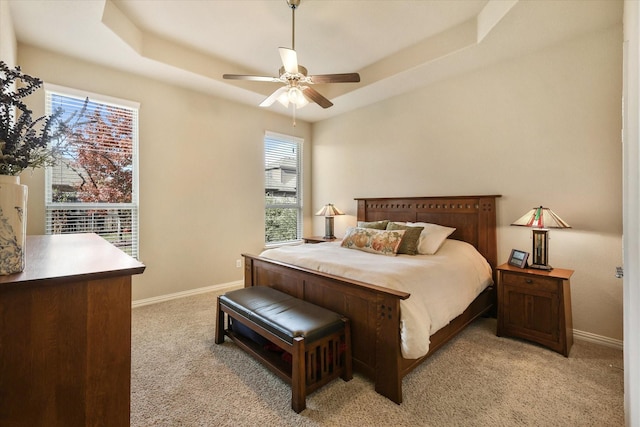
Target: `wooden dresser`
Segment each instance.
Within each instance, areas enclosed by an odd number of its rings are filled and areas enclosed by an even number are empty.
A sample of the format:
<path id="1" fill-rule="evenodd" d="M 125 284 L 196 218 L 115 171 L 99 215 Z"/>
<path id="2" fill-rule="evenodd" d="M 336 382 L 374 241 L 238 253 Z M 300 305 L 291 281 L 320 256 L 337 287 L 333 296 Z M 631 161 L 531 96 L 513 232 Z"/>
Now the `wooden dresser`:
<path id="1" fill-rule="evenodd" d="M 131 343 L 131 275 L 143 273 L 145 266 L 95 234 L 28 236 L 26 246 L 26 269 L 21 273 L 0 277 L 0 426 L 128 426 L 130 414 Z"/>

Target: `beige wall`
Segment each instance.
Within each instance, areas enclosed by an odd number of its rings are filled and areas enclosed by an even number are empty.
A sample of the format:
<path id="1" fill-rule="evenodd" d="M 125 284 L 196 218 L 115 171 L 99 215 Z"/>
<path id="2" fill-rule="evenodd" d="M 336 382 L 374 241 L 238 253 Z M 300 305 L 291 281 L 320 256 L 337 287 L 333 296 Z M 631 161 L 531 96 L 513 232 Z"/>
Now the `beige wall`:
<path id="1" fill-rule="evenodd" d="M 621 149 L 620 145 L 621 33 L 620 27 L 567 42 L 523 57 L 445 80 L 417 91 L 310 126 L 300 121 L 295 129 L 288 118 L 257 108 L 244 106 L 149 79 L 92 65 L 23 45 L 18 46 L 18 62 L 25 71 L 49 82 L 140 102 L 141 259 L 148 267 L 144 274 L 135 278 L 133 299 L 143 299 L 242 279 L 242 271 L 234 267 L 240 253 L 261 251 L 263 228 L 262 175 L 262 137 L 265 129 L 305 138 L 305 219 L 307 232 L 323 233 L 323 220 L 311 216 L 315 208 L 332 201 L 349 215 L 335 219 L 337 234 L 355 222 L 355 197 L 378 196 L 460 194 L 503 194 L 499 202 L 499 257 L 504 261 L 512 248 L 531 250 L 528 230 L 508 225 L 535 204 L 550 206 L 575 228 L 551 231 L 550 264 L 576 270 L 572 282 L 574 328 L 614 339 L 622 339 L 622 283 L 613 277 L 614 266 L 621 264 Z M 42 172 L 22 174 L 30 189 L 29 233 L 43 232 L 43 197 Z M 2 25 L 0 46 L 8 37 Z M 33 109 L 38 114 L 42 94 Z M 330 166 L 331 175 L 319 174 Z"/>
<path id="2" fill-rule="evenodd" d="M 318 206 L 330 201 L 347 212 L 347 217 L 336 217 L 336 234 L 341 235 L 347 225 L 355 225 L 356 207 L 353 197 L 500 194 L 498 217 L 498 248 L 500 261 L 506 261 L 512 247 L 531 251 L 530 231 L 524 228 L 508 226 L 529 209 L 540 204 L 550 207 L 574 228 L 570 230 L 551 230 L 550 265 L 576 270 L 572 280 L 572 297 L 574 329 L 622 340 L 622 281 L 614 278 L 614 268 L 622 263 L 622 154 L 621 150 L 622 30 L 618 27 L 570 41 L 515 59 L 442 81 L 420 90 L 315 124 L 313 128 L 313 205 Z M 322 233 L 323 221 L 315 220 L 314 232 Z M 332 174 L 324 174 L 329 165 Z"/>
<path id="3" fill-rule="evenodd" d="M 8 1 L 0 0 L 0 60 L 12 67 L 16 65 L 16 56 L 17 44 L 14 32 L 13 24 L 10 13 Z"/>
<path id="4" fill-rule="evenodd" d="M 305 140 L 305 148 L 309 154 L 310 124 L 299 121 L 294 129 L 290 118 L 272 113 L 267 110 L 242 105 L 156 81 L 79 61 L 23 45 L 18 46 L 18 60 L 24 71 L 49 83 L 140 102 L 139 158 L 140 184 L 140 258 L 147 266 L 145 273 L 134 278 L 133 300 L 143 299 L 242 280 L 243 269 L 235 266 L 242 252 L 260 253 L 264 243 L 263 138 L 265 130 L 298 136 Z M 24 173 L 21 180 L 29 185 L 28 234 L 43 233 L 43 172 Z M 39 93 L 40 100 L 32 100 L 34 112 L 42 113 L 43 90 Z M 306 200 L 310 200 L 310 179 L 304 179 Z M 311 226 L 309 206 L 306 221 L 308 231 Z M 306 171 L 310 170 L 310 156 L 306 156 Z"/>

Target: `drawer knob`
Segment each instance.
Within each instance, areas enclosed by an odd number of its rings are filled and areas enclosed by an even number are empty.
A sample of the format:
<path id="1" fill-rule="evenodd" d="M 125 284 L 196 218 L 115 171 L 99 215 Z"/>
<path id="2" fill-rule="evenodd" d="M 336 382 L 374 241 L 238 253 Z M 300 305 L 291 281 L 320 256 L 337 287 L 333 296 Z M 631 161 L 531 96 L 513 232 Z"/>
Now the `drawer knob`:
<path id="1" fill-rule="evenodd" d="M 528 278 L 524 280 L 526 281 L 525 282 L 528 284 L 534 283 L 533 282 L 533 280 Z"/>

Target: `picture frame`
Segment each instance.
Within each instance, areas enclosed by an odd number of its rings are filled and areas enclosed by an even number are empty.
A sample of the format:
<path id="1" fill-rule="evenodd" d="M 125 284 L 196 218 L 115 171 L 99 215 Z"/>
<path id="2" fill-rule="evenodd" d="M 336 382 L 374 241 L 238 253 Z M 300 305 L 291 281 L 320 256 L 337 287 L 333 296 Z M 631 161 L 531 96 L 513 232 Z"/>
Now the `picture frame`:
<path id="1" fill-rule="evenodd" d="M 529 253 L 527 252 L 515 249 L 512 249 L 508 262 L 508 264 L 516 267 L 523 268 L 528 268 L 528 262 Z"/>

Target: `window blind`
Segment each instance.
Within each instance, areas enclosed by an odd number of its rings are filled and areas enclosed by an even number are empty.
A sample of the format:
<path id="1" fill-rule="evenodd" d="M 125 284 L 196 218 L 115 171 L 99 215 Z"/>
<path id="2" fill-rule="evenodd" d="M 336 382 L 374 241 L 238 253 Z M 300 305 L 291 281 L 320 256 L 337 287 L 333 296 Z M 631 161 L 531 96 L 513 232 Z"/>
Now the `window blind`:
<path id="1" fill-rule="evenodd" d="M 302 158 L 303 139 L 296 137 L 267 132 L 264 139 L 265 199 L 265 244 L 270 245 L 300 240 L 302 236 Z"/>
<path id="2" fill-rule="evenodd" d="M 47 168 L 45 183 L 45 233 L 50 234 L 93 232 L 98 234 L 132 256 L 138 258 L 138 104 L 123 100 L 47 85 L 45 89 L 46 97 L 46 113 L 51 114 L 59 108 L 64 112 L 61 117 L 68 129 L 55 145 L 61 155 L 60 160 L 55 166 Z"/>

